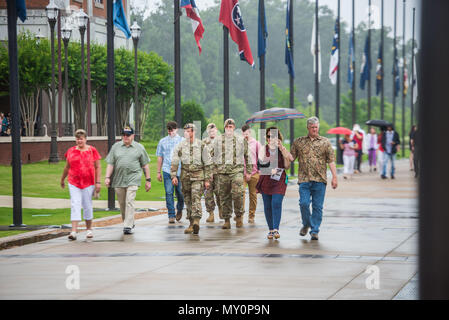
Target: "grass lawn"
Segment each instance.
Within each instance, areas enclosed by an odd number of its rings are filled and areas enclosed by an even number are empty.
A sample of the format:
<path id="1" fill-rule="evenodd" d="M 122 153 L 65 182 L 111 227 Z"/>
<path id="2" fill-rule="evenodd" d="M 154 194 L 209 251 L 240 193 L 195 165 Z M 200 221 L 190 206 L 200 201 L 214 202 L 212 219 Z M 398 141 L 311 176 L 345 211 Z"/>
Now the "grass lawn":
<path id="1" fill-rule="evenodd" d="M 60 179 L 65 165 L 65 161 L 61 161 L 56 164 L 50 164 L 46 161 L 35 163 L 22 165 L 22 195 L 28 197 L 55 198 L 70 199 L 66 178 L 66 188 L 61 190 L 60 183 Z M 136 195 L 136 200 L 157 201 L 163 201 L 165 197 L 163 182 L 157 181 L 157 158 L 155 154 L 157 144 L 151 143 L 143 143 L 150 157 L 150 170 L 152 181 L 152 189 L 147 193 L 144 188 L 145 180 L 144 174 L 142 177 L 142 183 Z M 0 195 L 12 195 L 12 170 L 11 166 L 0 166 Z M 104 184 L 104 180 L 106 167 L 106 162 L 101 159 L 102 171 L 102 189 L 100 195 L 100 200 L 107 200 L 107 189 Z"/>
<path id="2" fill-rule="evenodd" d="M 27 209 L 23 208 L 22 211 L 22 218 L 23 224 L 30 225 L 55 225 L 70 224 L 70 209 Z M 12 224 L 13 220 L 13 208 L 0 207 L 0 225 L 8 225 Z M 108 216 L 115 215 L 119 214 L 119 212 L 98 211 L 94 211 L 94 219 L 100 218 Z M 0 237 L 4 237 L 29 231 L 15 230 L 10 231 L 0 231 Z"/>

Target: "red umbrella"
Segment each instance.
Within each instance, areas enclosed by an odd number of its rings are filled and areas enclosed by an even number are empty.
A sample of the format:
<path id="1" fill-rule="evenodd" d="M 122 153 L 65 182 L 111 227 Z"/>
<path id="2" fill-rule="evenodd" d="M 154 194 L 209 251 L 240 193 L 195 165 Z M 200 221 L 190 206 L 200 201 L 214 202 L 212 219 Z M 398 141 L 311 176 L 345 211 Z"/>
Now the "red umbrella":
<path id="1" fill-rule="evenodd" d="M 327 131 L 328 134 L 343 134 L 341 135 L 349 134 L 349 136 L 352 132 L 353 131 L 347 128 L 341 127 L 335 127 L 337 128 L 332 128 Z"/>

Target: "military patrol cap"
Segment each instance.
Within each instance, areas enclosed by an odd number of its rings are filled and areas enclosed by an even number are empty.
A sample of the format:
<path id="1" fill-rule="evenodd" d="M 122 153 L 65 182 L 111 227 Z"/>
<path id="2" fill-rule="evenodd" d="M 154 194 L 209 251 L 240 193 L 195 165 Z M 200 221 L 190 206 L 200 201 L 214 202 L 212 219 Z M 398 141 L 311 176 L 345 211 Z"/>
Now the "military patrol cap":
<path id="1" fill-rule="evenodd" d="M 189 123 L 185 124 L 183 129 L 185 130 L 190 129 L 196 130 L 196 126 L 192 123 Z"/>
<path id="2" fill-rule="evenodd" d="M 231 118 L 227 119 L 224 123 L 224 127 L 225 127 L 230 124 L 231 124 L 235 126 L 235 121 L 232 119 Z"/>

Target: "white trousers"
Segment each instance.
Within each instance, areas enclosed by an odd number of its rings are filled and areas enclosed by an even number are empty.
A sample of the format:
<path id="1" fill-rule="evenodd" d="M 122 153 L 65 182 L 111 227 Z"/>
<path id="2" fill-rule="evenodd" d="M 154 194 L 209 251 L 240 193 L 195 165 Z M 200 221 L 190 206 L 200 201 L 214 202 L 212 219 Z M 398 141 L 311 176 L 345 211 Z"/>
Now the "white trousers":
<path id="1" fill-rule="evenodd" d="M 123 223 L 124 221 L 124 228 L 132 228 L 134 225 L 135 201 L 136 193 L 138 189 L 138 186 L 130 186 L 126 188 L 115 188 L 115 190 L 120 207 Z"/>
<path id="2" fill-rule="evenodd" d="M 353 156 L 349 156 L 343 155 L 344 170 L 344 174 L 353 174 L 354 172 L 354 168 L 355 158 L 357 157 Z"/>
<path id="3" fill-rule="evenodd" d="M 83 214 L 84 220 L 92 220 L 93 218 L 92 196 L 94 191 L 95 186 L 94 185 L 81 189 L 69 183 L 69 189 L 71 200 L 71 221 L 81 221 L 81 208 L 83 208 Z"/>

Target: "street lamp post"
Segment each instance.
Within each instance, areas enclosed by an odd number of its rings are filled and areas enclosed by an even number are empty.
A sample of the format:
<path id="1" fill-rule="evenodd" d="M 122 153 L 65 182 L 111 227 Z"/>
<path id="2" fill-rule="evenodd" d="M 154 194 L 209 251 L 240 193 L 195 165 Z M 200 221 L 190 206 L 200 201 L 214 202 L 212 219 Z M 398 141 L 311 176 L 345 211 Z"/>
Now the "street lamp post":
<path id="1" fill-rule="evenodd" d="M 138 43 L 141 33 L 141 29 L 135 20 L 134 23 L 130 28 L 134 46 L 134 76 L 135 94 L 134 98 L 135 120 L 135 140 L 140 142 L 140 135 L 141 137 L 140 128 L 140 111 L 138 99 L 138 92 L 137 69 L 137 51 Z"/>
<path id="2" fill-rule="evenodd" d="M 86 30 L 87 24 L 88 19 L 89 19 L 88 15 L 84 12 L 82 8 L 81 8 L 79 12 L 77 17 L 78 21 L 78 25 L 80 33 L 81 45 L 81 74 L 82 72 L 81 79 L 81 106 L 85 106 L 85 74 L 84 53 L 84 35 Z"/>
<path id="3" fill-rule="evenodd" d="M 165 100 L 167 93 L 163 91 L 161 93 L 163 97 L 162 114 L 162 122 L 161 137 L 164 137 L 165 133 Z"/>
<path id="4" fill-rule="evenodd" d="M 55 111 L 56 104 L 55 103 L 56 98 L 55 89 L 55 74 L 54 51 L 54 31 L 57 18 L 59 10 L 57 6 L 50 0 L 49 4 L 46 8 L 46 12 L 51 31 L 51 50 L 52 72 L 52 82 L 51 86 L 52 88 L 51 111 L 51 139 L 50 152 L 49 163 L 58 163 L 59 161 L 57 146 L 56 118 Z"/>
<path id="5" fill-rule="evenodd" d="M 62 30 L 62 37 L 64 45 L 65 59 L 64 71 L 65 77 L 64 85 L 65 97 L 66 112 L 65 119 L 66 126 L 65 127 L 65 135 L 68 136 L 72 135 L 71 121 L 69 124 L 69 112 L 71 112 L 71 110 L 69 110 L 69 100 L 68 95 L 69 97 L 68 86 L 68 45 L 71 35 L 72 30 L 71 30 L 66 24 Z"/>
<path id="6" fill-rule="evenodd" d="M 308 94 L 307 99 L 309 107 L 309 114 L 311 117 L 312 113 L 312 104 L 314 100 L 314 99 L 313 95 L 309 93 L 309 96 Z"/>

